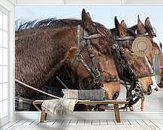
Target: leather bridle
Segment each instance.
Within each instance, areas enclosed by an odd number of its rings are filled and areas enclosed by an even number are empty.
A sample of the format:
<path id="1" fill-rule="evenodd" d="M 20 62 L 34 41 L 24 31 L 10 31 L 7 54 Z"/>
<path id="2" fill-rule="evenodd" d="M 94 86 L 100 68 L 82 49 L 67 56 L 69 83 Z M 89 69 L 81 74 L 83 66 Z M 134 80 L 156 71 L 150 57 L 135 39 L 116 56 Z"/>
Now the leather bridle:
<path id="1" fill-rule="evenodd" d="M 81 28 L 80 25 L 78 25 L 77 30 L 77 49 L 74 60 L 73 59 L 72 66 L 73 70 L 77 70 L 76 69 L 80 62 L 86 70 L 90 75 L 92 79 L 93 80 L 86 81 L 89 82 L 89 86 L 84 86 L 84 88 L 82 87 L 81 89 L 94 89 L 103 87 L 103 83 L 106 82 L 119 82 L 119 78 L 115 77 L 103 77 L 101 73 L 102 73 L 100 68 L 99 67 L 93 48 L 93 45 L 91 44 L 91 40 L 94 39 L 100 38 L 102 35 L 98 34 L 100 33 L 89 35 L 84 29 L 84 34 L 82 37 L 80 33 Z M 92 64 L 90 67 L 83 57 L 82 53 L 84 49 L 88 49 L 87 50 L 89 57 L 90 60 Z"/>
<path id="2" fill-rule="evenodd" d="M 128 62 L 128 60 L 125 54 L 125 52 L 122 46 L 120 46 L 121 42 L 123 45 L 123 43 L 127 43 L 128 44 L 136 38 L 133 36 L 127 36 L 123 38 L 122 38 L 115 36 L 114 38 L 114 42 L 112 47 L 115 51 L 116 53 L 116 57 L 119 62 L 119 67 L 124 70 L 128 72 L 129 73 L 130 81 L 131 79 L 130 87 L 127 86 L 127 81 L 124 81 L 125 86 L 127 91 L 127 97 L 126 97 L 129 102 L 128 106 L 130 107 L 139 101 L 139 99 L 142 99 L 144 102 L 144 95 L 142 86 L 139 81 L 138 79 L 144 77 L 152 76 L 155 74 L 151 73 L 146 74 L 139 76 L 137 76 L 134 71 L 131 67 L 131 66 Z M 142 36 L 144 36 L 148 35 L 146 34 L 144 35 Z"/>

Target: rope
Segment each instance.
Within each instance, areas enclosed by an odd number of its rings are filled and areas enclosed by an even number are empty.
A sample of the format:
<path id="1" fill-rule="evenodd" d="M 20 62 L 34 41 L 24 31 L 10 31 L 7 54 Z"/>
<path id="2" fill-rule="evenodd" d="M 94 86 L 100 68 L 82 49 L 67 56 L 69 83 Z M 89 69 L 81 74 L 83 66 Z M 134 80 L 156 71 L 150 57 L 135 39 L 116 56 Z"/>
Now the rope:
<path id="1" fill-rule="evenodd" d="M 61 99 L 63 97 L 59 97 L 48 93 L 33 87 L 20 81 L 20 80 L 15 79 L 15 83 L 16 82 L 24 86 L 36 91 L 51 97 Z"/>
<path id="2" fill-rule="evenodd" d="M 63 81 L 57 76 L 56 75 L 56 79 L 67 89 L 69 89 Z"/>

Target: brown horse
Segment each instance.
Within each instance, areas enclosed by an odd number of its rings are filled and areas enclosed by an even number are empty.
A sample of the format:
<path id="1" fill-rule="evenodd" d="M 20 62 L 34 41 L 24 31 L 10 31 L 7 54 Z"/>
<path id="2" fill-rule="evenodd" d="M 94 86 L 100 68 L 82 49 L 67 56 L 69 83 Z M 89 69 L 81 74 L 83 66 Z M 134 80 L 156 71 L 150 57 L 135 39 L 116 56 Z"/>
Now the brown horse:
<path id="1" fill-rule="evenodd" d="M 151 92 L 151 88 L 150 85 L 152 85 L 151 75 L 149 74 L 152 74 L 152 71 L 146 60 L 146 58 L 140 57 L 136 55 L 133 53 L 132 52 L 131 47 L 132 43 L 135 38 L 133 37 L 132 36 L 130 40 L 130 37 L 127 38 L 129 38 L 126 42 L 125 40 L 123 41 L 119 41 L 119 46 L 123 47 L 124 51 L 125 54 L 127 58 L 130 65 L 134 71 L 136 75 L 139 79 L 139 80 L 142 85 L 143 89 L 145 93 L 149 93 Z M 127 27 L 124 21 L 124 19 L 120 24 L 117 19 L 115 17 L 115 21 L 117 21 L 118 22 L 114 22 L 118 25 L 116 25 L 117 28 L 116 29 L 118 33 L 118 36 L 123 39 L 124 37 L 124 40 L 127 36 L 131 36 L 131 34 L 127 31 Z M 125 75 L 120 74 L 121 76 L 121 77 Z M 117 35 L 116 33 L 115 35 Z"/>
<path id="2" fill-rule="evenodd" d="M 115 16 L 115 29 L 112 29 L 112 32 L 115 37 L 115 42 L 118 43 L 119 48 L 123 51 L 118 54 L 117 53 L 117 51 L 114 51 L 113 55 L 115 56 L 115 59 L 119 76 L 123 81 L 128 82 L 131 84 L 131 88 L 126 88 L 131 90 L 128 91 L 132 91 L 133 87 L 134 89 L 134 84 L 136 85 L 134 82 L 135 79 L 135 82 L 140 82 L 140 85 L 144 94 L 148 94 L 148 95 L 152 93 L 152 91 L 151 87 L 153 83 L 153 75 L 151 67 L 148 62 L 147 59 L 147 58 L 138 56 L 133 53 L 131 47 L 132 43 L 135 38 L 136 37 L 132 34 L 132 37 L 131 34 L 132 32 L 129 32 L 124 20 L 120 23 L 119 22 L 117 18 Z M 122 55 L 120 59 L 118 57 L 117 59 L 118 55 L 121 55 Z M 125 60 L 126 63 L 124 63 Z M 135 103 L 137 102 L 135 101 L 134 101 Z M 129 96 L 131 95 L 126 95 Z M 133 104 L 132 102 L 131 105 Z M 122 60 L 123 62 L 121 62 Z M 139 81 L 136 81 L 137 80 Z M 138 99 L 139 101 L 139 98 Z"/>
<path id="3" fill-rule="evenodd" d="M 73 64 L 74 59 L 78 49 L 77 44 L 77 26 L 80 25 L 81 38 L 83 35 L 84 29 L 88 34 L 88 36 L 96 34 L 101 35 L 97 38 L 93 38 L 89 40 L 92 46 L 93 53 L 97 63 L 97 67 L 94 67 L 100 71 L 100 76 L 104 79 L 109 79 L 107 80 L 103 80 L 100 82 L 102 88 L 105 90 L 107 99 L 115 99 L 118 97 L 120 89 L 120 84 L 118 80 L 118 76 L 114 61 L 111 55 L 111 49 L 109 48 L 112 43 L 112 39 L 111 34 L 104 26 L 98 23 L 94 23 L 91 18 L 90 15 L 83 10 L 82 13 L 82 20 L 62 19 L 64 20 L 51 19 L 43 20 L 37 23 L 33 24 L 32 22 L 22 25 L 16 33 L 16 79 L 21 81 L 36 88 L 41 89 L 44 85 L 48 84 L 48 81 L 53 81 L 58 72 L 63 73 L 70 70 L 71 74 L 76 78 L 72 82 L 78 83 L 75 85 L 67 86 L 71 89 L 80 89 L 79 80 L 80 79 L 83 81 L 93 82 L 93 84 L 100 84 L 97 82 L 93 81 L 91 76 L 81 62 L 77 64 L 74 70 L 72 62 Z M 35 92 L 19 84 L 16 84 L 16 96 L 32 98 Z M 86 64 L 91 68 L 92 64 L 86 48 L 81 53 Z M 62 71 L 59 70 L 62 68 Z M 87 89 L 87 86 L 84 87 Z"/>
<path id="4" fill-rule="evenodd" d="M 137 25 L 131 26 L 133 27 L 126 29 L 130 32 L 133 32 L 131 33 L 130 34 L 136 37 L 137 36 L 143 36 L 149 38 L 152 44 L 152 49 L 148 55 L 147 54 L 147 58 L 151 66 L 153 66 L 153 57 L 156 52 L 159 53 L 160 65 L 161 66 L 163 65 L 163 61 L 162 46 L 161 42 L 158 40 L 156 34 L 155 35 L 154 30 L 149 19 L 149 17 L 146 18 L 145 23 L 146 24 L 143 24 L 139 17 L 138 15 L 138 20 Z M 163 81 L 163 70 L 161 69 L 160 68 L 161 74 L 162 75 L 160 75 Z M 161 86 L 163 85 L 162 82 L 158 85 Z M 158 86 L 156 86 L 156 85 L 152 87 L 154 88 Z M 132 43 L 131 45 L 130 43 L 130 49 L 131 47 Z"/>
<path id="5" fill-rule="evenodd" d="M 144 24 L 142 22 L 138 16 L 138 18 L 137 29 L 137 34 L 140 35 L 146 35 L 146 37 L 147 37 L 151 40 L 152 44 L 152 50 L 148 56 L 147 54 L 147 57 L 151 65 L 153 66 L 153 60 L 152 62 L 154 54 L 158 51 L 159 55 L 158 54 L 160 61 L 160 66 L 163 66 L 163 55 L 162 48 L 162 44 L 157 38 L 156 33 L 155 35 L 154 30 L 151 24 L 149 17 L 147 17 Z M 163 87 L 163 69 L 160 69 L 161 75 L 160 74 L 162 82 L 159 84 L 161 88 L 162 85 Z"/>

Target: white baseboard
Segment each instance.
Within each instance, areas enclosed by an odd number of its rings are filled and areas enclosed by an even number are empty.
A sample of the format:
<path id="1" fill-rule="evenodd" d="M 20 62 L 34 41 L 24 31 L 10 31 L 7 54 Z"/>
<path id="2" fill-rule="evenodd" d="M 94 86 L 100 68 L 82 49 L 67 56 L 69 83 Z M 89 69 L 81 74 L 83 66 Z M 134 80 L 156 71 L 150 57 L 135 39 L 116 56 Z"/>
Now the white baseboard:
<path id="1" fill-rule="evenodd" d="M 61 117 L 53 116 L 49 116 L 46 118 L 51 119 L 62 119 L 60 118 L 69 119 L 115 119 L 114 112 L 74 112 L 70 115 L 65 116 Z M 120 115 L 121 119 L 127 119 L 125 120 L 134 119 L 151 119 L 149 120 L 154 119 L 163 119 L 163 112 L 120 112 Z M 16 112 L 16 119 L 20 120 L 24 119 L 29 120 L 38 120 L 40 117 L 40 112 Z"/>

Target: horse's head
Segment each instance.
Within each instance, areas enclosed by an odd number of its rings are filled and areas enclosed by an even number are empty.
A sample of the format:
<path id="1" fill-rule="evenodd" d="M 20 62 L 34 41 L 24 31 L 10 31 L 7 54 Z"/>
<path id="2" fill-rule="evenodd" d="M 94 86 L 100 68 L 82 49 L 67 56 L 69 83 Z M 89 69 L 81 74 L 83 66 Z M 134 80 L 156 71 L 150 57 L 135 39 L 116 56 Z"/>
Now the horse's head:
<path id="1" fill-rule="evenodd" d="M 87 31 L 89 35 L 99 34 L 98 35 L 100 36 L 97 38 L 92 38 L 91 40 L 91 44 L 95 46 L 100 52 L 105 53 L 105 54 L 110 53 L 110 47 L 112 44 L 113 40 L 112 36 L 111 31 L 106 28 L 106 27 L 101 24 L 93 22 L 89 13 L 89 12 L 86 13 L 84 9 L 82 12 L 82 25 L 84 29 L 85 30 Z"/>
<path id="2" fill-rule="evenodd" d="M 93 85 L 92 90 L 100 81 L 100 87 L 104 89 L 106 93 L 106 98 L 109 99 L 115 99 L 118 97 L 120 89 L 120 83 L 119 83 L 117 71 L 112 57 L 109 52 L 110 51 L 109 46 L 112 42 L 111 34 L 103 25 L 96 23 L 93 22 L 91 18 L 89 13 L 87 13 L 83 8 L 82 15 L 82 32 L 86 31 L 87 35 L 90 38 L 84 38 L 84 36 L 80 36 L 82 37 L 81 42 L 85 42 L 87 44 L 83 49 L 80 54 L 80 61 L 76 67 L 76 72 L 78 76 L 82 79 L 82 84 L 87 83 L 87 85 L 85 85 L 86 88 L 89 83 L 90 86 Z M 73 56 L 74 54 L 73 53 L 79 52 L 78 48 L 72 48 L 69 53 Z M 95 81 L 97 77 L 98 81 Z"/>
<path id="3" fill-rule="evenodd" d="M 137 35 L 140 35 L 148 37 L 151 41 L 152 43 L 152 49 L 151 53 L 154 54 L 154 53 L 157 49 L 161 54 L 162 52 L 162 42 L 161 44 L 160 40 L 158 40 L 156 33 L 155 34 L 154 29 L 151 24 L 149 17 L 147 17 L 144 24 L 142 22 L 139 17 L 138 15 L 137 30 Z"/>
<path id="4" fill-rule="evenodd" d="M 115 16 L 115 27 L 116 27 L 114 31 L 115 31 L 114 34 L 117 35 L 119 41 L 117 42 L 123 47 L 125 54 L 125 55 L 127 59 L 129 64 L 133 70 L 138 79 L 139 80 L 143 90 L 145 94 L 151 94 L 152 90 L 151 87 L 153 83 L 155 85 L 152 75 L 152 70 L 150 65 L 148 61 L 145 57 L 140 57 L 134 54 L 132 50 L 132 44 L 136 36 L 134 33 L 134 31 L 129 30 L 126 25 L 123 19 L 121 23 L 120 24 L 117 18 Z M 142 31 L 144 31 L 143 29 Z"/>
<path id="5" fill-rule="evenodd" d="M 149 61 L 151 64 L 152 66 L 153 64 L 153 62 L 152 62 L 154 54 L 159 54 L 158 57 L 159 55 L 160 62 L 160 66 L 162 66 L 163 64 L 163 55 L 162 44 L 158 39 L 150 21 L 149 17 L 147 17 L 144 24 L 142 22 L 138 16 L 137 31 L 138 35 L 143 35 L 147 37 L 151 40 L 152 44 L 152 50 L 147 57 Z M 160 72 L 161 70 L 161 79 L 163 79 L 163 71 L 161 68 Z M 158 85 L 161 87 L 162 87 L 162 82 Z"/>

